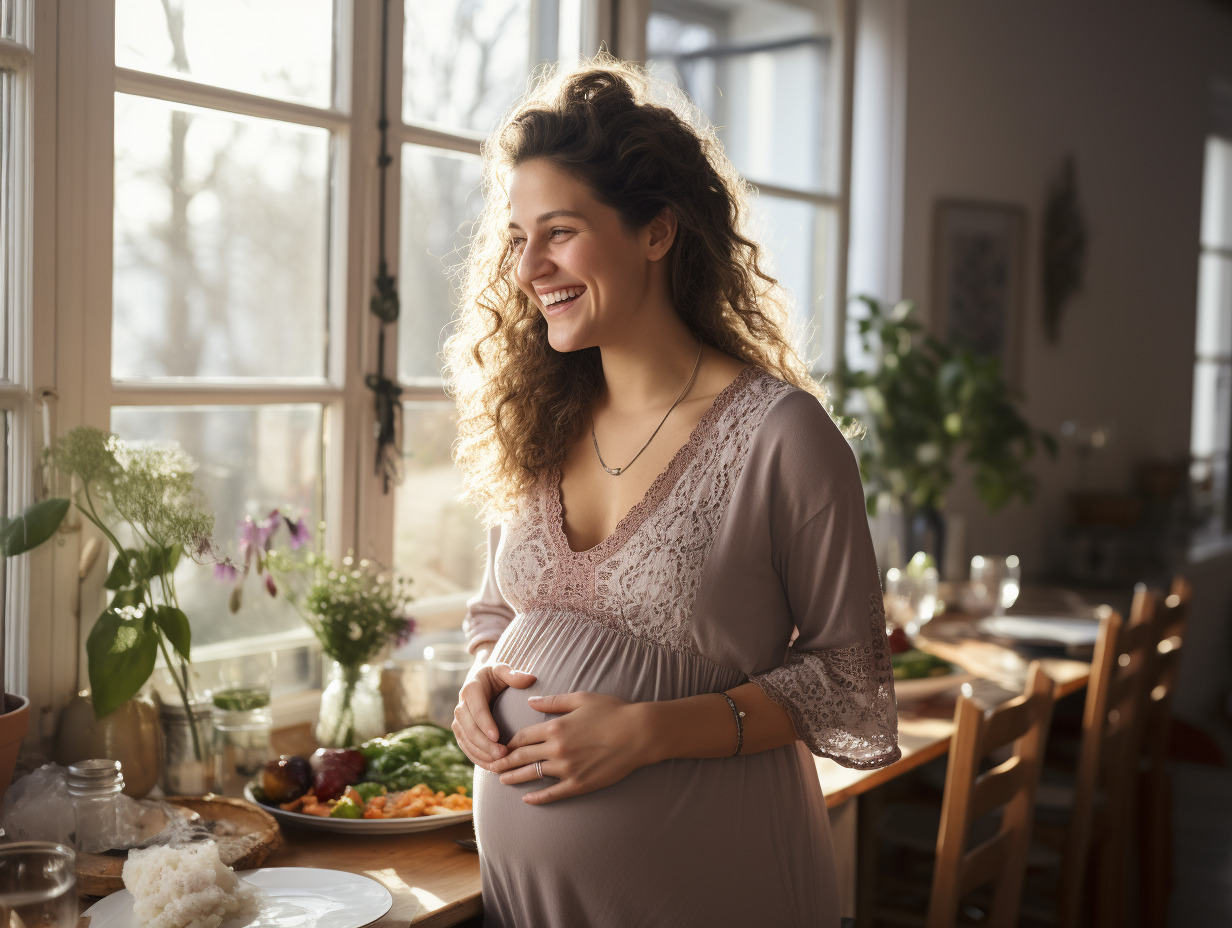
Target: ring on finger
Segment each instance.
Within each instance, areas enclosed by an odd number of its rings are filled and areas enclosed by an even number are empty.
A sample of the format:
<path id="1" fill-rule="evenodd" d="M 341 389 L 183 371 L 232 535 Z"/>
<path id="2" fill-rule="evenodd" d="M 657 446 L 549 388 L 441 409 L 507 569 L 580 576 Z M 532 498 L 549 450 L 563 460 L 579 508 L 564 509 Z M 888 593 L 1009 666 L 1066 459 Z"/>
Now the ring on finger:
<path id="1" fill-rule="evenodd" d="M 544 775 L 541 761 L 536 761 L 534 766 L 536 772 L 537 778 L 541 779 L 544 778 Z"/>

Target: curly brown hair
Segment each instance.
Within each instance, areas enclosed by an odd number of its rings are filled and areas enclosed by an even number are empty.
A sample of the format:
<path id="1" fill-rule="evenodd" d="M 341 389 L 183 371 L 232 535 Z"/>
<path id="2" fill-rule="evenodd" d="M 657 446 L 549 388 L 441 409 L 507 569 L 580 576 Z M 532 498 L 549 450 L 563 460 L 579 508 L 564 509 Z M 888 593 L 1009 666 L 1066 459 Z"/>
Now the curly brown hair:
<path id="1" fill-rule="evenodd" d="M 479 505 L 486 521 L 497 521 L 514 510 L 518 498 L 549 468 L 560 463 L 584 424 L 603 380 L 597 347 L 563 354 L 549 346 L 546 321 L 513 279 L 516 262 L 507 231 L 510 208 L 506 183 L 514 167 L 541 158 L 585 183 L 599 201 L 616 210 L 627 229 L 641 229 L 666 208 L 676 214 L 677 234 L 668 255 L 671 298 L 680 317 L 701 342 L 825 399 L 787 333 L 787 299 L 777 281 L 762 269 L 758 244 L 744 234 L 750 191 L 725 154 L 710 124 L 679 90 L 636 66 L 603 54 L 563 73 L 544 72 L 484 145 L 484 205 L 464 269 L 463 303 L 445 350 L 447 384 L 459 407 L 459 434 L 454 456 L 465 476 L 465 496 Z"/>

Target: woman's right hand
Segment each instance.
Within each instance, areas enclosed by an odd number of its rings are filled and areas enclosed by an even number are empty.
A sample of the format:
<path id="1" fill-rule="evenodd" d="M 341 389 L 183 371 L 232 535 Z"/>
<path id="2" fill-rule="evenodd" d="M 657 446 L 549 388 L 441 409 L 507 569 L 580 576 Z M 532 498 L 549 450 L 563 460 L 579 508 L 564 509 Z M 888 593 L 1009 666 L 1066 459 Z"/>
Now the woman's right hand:
<path id="1" fill-rule="evenodd" d="M 463 752 L 478 766 L 488 769 L 489 764 L 507 754 L 509 750 L 499 742 L 499 731 L 490 709 L 492 702 L 499 693 L 510 687 L 522 689 L 531 686 L 537 678 L 532 674 L 515 670 L 507 663 L 487 664 L 481 660 L 477 661 L 460 692 L 451 727 Z"/>

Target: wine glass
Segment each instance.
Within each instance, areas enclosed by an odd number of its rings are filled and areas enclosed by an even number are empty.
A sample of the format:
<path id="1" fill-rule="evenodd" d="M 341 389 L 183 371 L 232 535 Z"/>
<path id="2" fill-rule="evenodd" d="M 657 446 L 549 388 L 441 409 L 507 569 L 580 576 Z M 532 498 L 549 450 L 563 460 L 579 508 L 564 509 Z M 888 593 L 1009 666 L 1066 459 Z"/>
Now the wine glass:
<path id="1" fill-rule="evenodd" d="M 1015 555 L 1004 556 L 976 555 L 970 561 L 970 581 L 962 595 L 962 605 L 964 610 L 973 615 L 1001 615 L 1017 601 L 1021 586 L 1020 559 Z"/>

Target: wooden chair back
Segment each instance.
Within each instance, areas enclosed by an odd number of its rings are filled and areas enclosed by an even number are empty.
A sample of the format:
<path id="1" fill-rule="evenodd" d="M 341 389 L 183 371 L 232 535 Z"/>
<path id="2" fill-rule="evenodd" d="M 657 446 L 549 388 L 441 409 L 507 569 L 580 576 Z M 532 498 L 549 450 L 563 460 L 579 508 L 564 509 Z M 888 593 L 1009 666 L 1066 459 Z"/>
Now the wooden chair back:
<path id="1" fill-rule="evenodd" d="M 1153 616 L 1154 644 L 1147 670 L 1143 704 L 1144 712 L 1143 736 L 1134 759 L 1140 766 L 1137 788 L 1139 905 L 1143 924 L 1163 924 L 1167 917 L 1168 899 L 1173 880 L 1170 777 L 1167 769 L 1172 697 L 1176 682 L 1193 592 L 1191 584 L 1182 576 L 1172 580 L 1170 592 L 1157 603 Z"/>
<path id="2" fill-rule="evenodd" d="M 1132 785 L 1126 783 L 1141 737 L 1144 698 L 1154 638 L 1154 617 L 1158 596 L 1140 585 L 1136 590 L 1128 624 L 1118 613 L 1106 607 L 1102 610 L 1084 708 L 1079 759 L 1074 781 L 1073 801 L 1066 830 L 1058 896 L 1058 921 L 1062 928 L 1078 928 L 1082 923 L 1083 893 L 1089 888 L 1088 869 L 1093 845 L 1102 844 L 1107 852 L 1100 864 L 1111 872 L 1123 858 L 1109 844 L 1109 826 L 1123 817 L 1133 797 Z"/>
<path id="3" fill-rule="evenodd" d="M 1192 585 L 1183 577 L 1175 577 L 1172 582 L 1169 594 L 1157 603 L 1154 616 L 1155 646 L 1147 671 L 1148 679 L 1145 697 L 1145 718 L 1143 752 L 1149 764 L 1162 764 L 1166 756 L 1172 696 L 1175 688 L 1192 597 Z"/>
<path id="4" fill-rule="evenodd" d="M 951 928 L 955 925 L 961 901 L 970 891 L 991 885 L 991 905 L 985 925 L 991 928 L 1011 928 L 1017 921 L 1038 780 L 1053 704 L 1054 683 L 1036 661 L 1029 668 L 1025 693 L 987 712 L 970 698 L 961 696 L 955 710 L 956 731 L 951 743 L 927 923 L 928 928 Z M 994 835 L 968 848 L 972 823 L 1000 810 L 1000 821 Z M 999 757 L 1006 746 L 1011 746 L 1010 757 L 981 772 L 982 762 L 994 755 Z"/>

